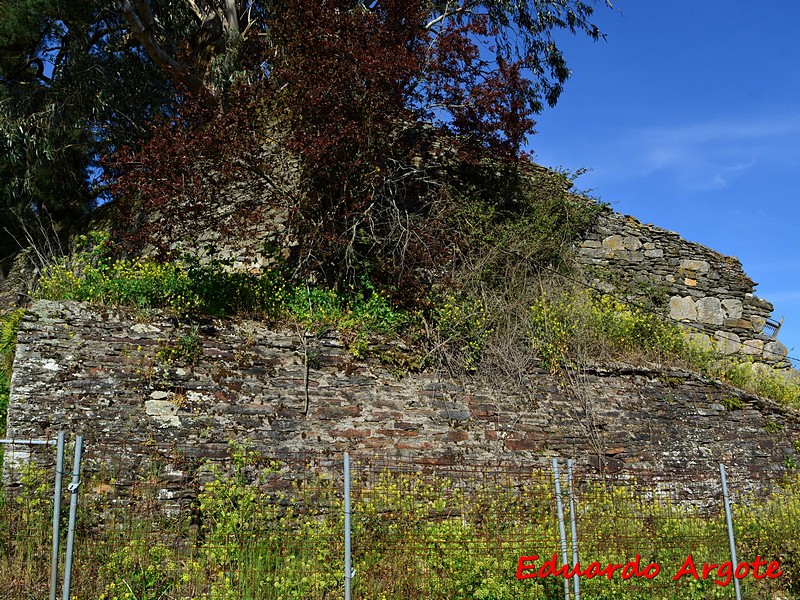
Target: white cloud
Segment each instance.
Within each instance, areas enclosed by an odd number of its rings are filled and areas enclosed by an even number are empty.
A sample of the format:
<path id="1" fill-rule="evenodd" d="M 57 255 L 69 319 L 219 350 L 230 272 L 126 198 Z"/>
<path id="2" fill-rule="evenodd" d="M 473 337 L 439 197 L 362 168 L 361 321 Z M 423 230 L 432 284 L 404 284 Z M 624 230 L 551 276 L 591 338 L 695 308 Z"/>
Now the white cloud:
<path id="1" fill-rule="evenodd" d="M 800 116 L 772 117 L 747 120 L 683 124 L 667 127 L 644 128 L 621 134 L 618 138 L 609 141 L 597 166 L 598 171 L 609 165 L 608 156 L 614 156 L 618 166 L 612 169 L 619 177 L 650 177 L 656 175 L 672 177 L 677 185 L 698 191 L 723 188 L 755 168 L 771 165 L 799 167 L 800 163 L 800 145 L 797 138 L 800 133 Z"/>

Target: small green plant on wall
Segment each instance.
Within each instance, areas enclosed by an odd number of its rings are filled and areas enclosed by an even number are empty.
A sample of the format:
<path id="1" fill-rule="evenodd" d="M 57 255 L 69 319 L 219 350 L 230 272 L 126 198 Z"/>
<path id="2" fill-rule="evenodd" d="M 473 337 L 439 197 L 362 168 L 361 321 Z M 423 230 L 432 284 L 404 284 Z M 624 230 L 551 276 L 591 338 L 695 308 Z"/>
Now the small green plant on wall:
<path id="1" fill-rule="evenodd" d="M 783 430 L 783 425 L 771 420 L 770 420 L 765 423 L 764 428 L 767 433 L 772 434 L 776 434 Z"/>
<path id="2" fill-rule="evenodd" d="M 192 366 L 196 365 L 202 355 L 202 344 L 199 335 L 199 326 L 193 325 L 188 332 L 180 336 L 177 340 L 164 342 L 160 343 L 156 355 L 157 359 L 164 364 L 170 364 L 176 362 L 180 362 Z"/>
<path id="3" fill-rule="evenodd" d="M 24 310 L 19 310 L 4 314 L 0 314 L 0 436 L 4 436 L 6 429 L 6 419 L 9 397 L 12 365 L 16 347 L 18 329 L 24 315 Z M 0 460 L 2 457 L 2 446 L 0 446 Z"/>
<path id="4" fill-rule="evenodd" d="M 725 409 L 729 411 L 740 410 L 746 407 L 746 405 L 740 398 L 729 396 L 721 398 L 721 402 Z"/>

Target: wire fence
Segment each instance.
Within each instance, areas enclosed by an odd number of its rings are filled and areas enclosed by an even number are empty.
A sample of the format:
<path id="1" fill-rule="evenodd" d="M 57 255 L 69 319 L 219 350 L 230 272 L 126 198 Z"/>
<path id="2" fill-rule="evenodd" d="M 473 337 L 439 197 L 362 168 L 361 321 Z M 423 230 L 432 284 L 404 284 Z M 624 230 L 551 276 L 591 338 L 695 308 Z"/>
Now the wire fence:
<path id="1" fill-rule="evenodd" d="M 351 597 L 362 599 L 426 598 L 545 599 L 577 597 L 576 579 L 583 598 L 735 598 L 734 579 L 719 473 L 601 474 L 588 467 L 574 467 L 571 486 L 562 460 L 558 495 L 552 467 L 546 462 L 528 465 L 461 461 L 429 456 L 395 458 L 357 453 L 350 459 Z M 265 454 L 240 445 L 228 448 L 166 447 L 106 448 L 87 444 L 75 524 L 71 598 L 107 600 L 345 598 L 345 475 L 342 454 Z M 4 486 L 0 502 L 0 599 L 46 598 L 50 585 L 53 499 L 54 449 L 6 446 Z M 736 480 L 729 481 L 739 570 L 742 598 L 800 598 L 800 480 L 788 478 L 755 498 L 738 493 Z M 717 481 L 718 495 L 699 494 L 694 484 L 700 478 Z M 565 535 L 558 520 L 560 498 Z M 65 494 L 61 520 L 67 514 Z"/>

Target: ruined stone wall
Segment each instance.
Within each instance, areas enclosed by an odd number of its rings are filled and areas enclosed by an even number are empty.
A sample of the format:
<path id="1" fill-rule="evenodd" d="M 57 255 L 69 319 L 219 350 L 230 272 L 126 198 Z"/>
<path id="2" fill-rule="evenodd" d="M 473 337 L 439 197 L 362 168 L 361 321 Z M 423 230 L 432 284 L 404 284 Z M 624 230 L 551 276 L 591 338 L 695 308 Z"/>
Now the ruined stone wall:
<path id="1" fill-rule="evenodd" d="M 589 279 L 606 291 L 620 293 L 635 301 L 647 303 L 673 320 L 691 328 L 693 337 L 702 344 L 714 347 L 724 355 L 739 354 L 769 363 L 786 365 L 787 349 L 783 344 L 763 332 L 773 310 L 772 304 L 755 296 L 755 284 L 745 273 L 739 260 L 719 253 L 704 246 L 684 240 L 677 233 L 641 223 L 637 219 L 608 210 L 601 214 L 595 226 L 578 247 L 578 261 L 586 268 Z"/>
<path id="2" fill-rule="evenodd" d="M 788 368 L 787 348 L 779 341 L 764 331 L 773 310 L 772 304 L 755 296 L 756 284 L 746 275 L 739 260 L 682 238 L 679 234 L 639 222 L 635 218 L 607 210 L 600 214 L 594 227 L 577 246 L 577 260 L 585 269 L 589 282 L 607 291 L 620 294 L 637 303 L 642 303 L 690 329 L 694 338 L 702 345 L 714 348 L 724 355 L 737 355 Z M 205 206 L 202 213 L 176 225 L 170 234 L 170 251 L 203 257 L 215 256 L 239 270 L 258 271 L 273 261 L 275 248 L 281 248 L 286 258 L 293 244 L 286 229 L 287 209 L 276 203 L 268 191 L 261 190 L 262 200 L 254 199 L 252 189 L 231 190 Z M 182 210 L 178 202 L 172 210 Z"/>
<path id="3" fill-rule="evenodd" d="M 30 248 L 21 251 L 5 260 L 5 264 L 0 264 L 0 312 L 13 309 L 27 304 L 30 298 L 29 296 L 30 286 L 38 271 L 33 252 Z"/>
<path id="4" fill-rule="evenodd" d="M 14 368 L 8 419 L 8 438 L 40 438 L 64 429 L 85 435 L 90 458 L 102 449 L 136 465 L 141 447 L 177 445 L 197 457 L 222 455 L 229 439 L 248 440 L 265 452 L 308 450 L 367 451 L 385 456 L 414 455 L 429 461 L 461 459 L 519 462 L 541 460 L 548 456 L 574 457 L 578 463 L 616 471 L 669 473 L 698 470 L 698 483 L 707 478 L 717 488 L 718 461 L 727 464 L 732 477 L 755 485 L 778 478 L 797 457 L 800 437 L 800 415 L 762 399 L 681 371 L 661 371 L 620 366 L 596 367 L 585 372 L 574 385 L 564 385 L 543 370 L 528 373 L 533 401 L 516 398 L 503 392 L 449 380 L 434 373 L 410 374 L 398 380 L 379 364 L 354 360 L 335 338 L 302 338 L 293 331 L 275 331 L 260 323 L 217 319 L 180 325 L 167 315 L 96 307 L 68 302 L 38 301 L 22 322 Z M 23 450 L 6 453 L 6 468 L 30 458 Z M 180 340 L 188 350 L 183 354 L 174 350 Z"/>

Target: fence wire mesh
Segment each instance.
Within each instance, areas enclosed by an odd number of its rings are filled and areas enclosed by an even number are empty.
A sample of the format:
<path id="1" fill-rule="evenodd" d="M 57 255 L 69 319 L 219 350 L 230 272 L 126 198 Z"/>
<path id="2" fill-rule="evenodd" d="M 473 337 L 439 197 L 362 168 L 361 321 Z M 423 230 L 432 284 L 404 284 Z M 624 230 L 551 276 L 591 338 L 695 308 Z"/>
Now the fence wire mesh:
<path id="1" fill-rule="evenodd" d="M 110 600 L 344 598 L 343 468 L 341 454 L 262 454 L 239 445 L 199 453 L 194 446 L 101 447 L 89 445 L 81 484 L 72 582 L 73 598 Z M 517 578 L 520 557 L 528 557 L 525 574 L 535 573 L 556 554 L 556 568 L 562 565 L 553 473 L 548 465 L 453 462 L 434 457 L 389 458 L 364 454 L 351 457 L 353 599 L 429 598 L 564 599 L 564 578 L 554 576 Z M 639 560 L 638 571 L 657 564 L 657 576 L 623 578 L 619 568 L 611 578 L 580 576 L 581 598 L 734 598 L 733 585 L 719 585 L 727 579 L 724 563 L 731 559 L 720 493 L 698 492 L 698 480 L 718 480 L 717 473 L 683 473 L 604 476 L 587 468 L 574 470 L 574 500 L 581 569 L 597 561 L 597 568 Z M 38 448 L 35 461 L 7 461 L 0 504 L 0 599 L 47 598 L 51 541 L 53 450 Z M 800 598 L 800 484 L 796 478 L 780 482 L 772 494 L 753 498 L 737 493 L 736 480 L 730 481 L 739 562 L 780 561 L 781 577 L 756 580 L 751 573 L 741 581 L 744 598 Z M 689 575 L 673 580 L 690 555 L 700 577 L 705 564 L 724 565 L 709 570 L 706 580 Z M 562 462 L 562 485 L 570 563 L 572 558 L 568 488 Z"/>

